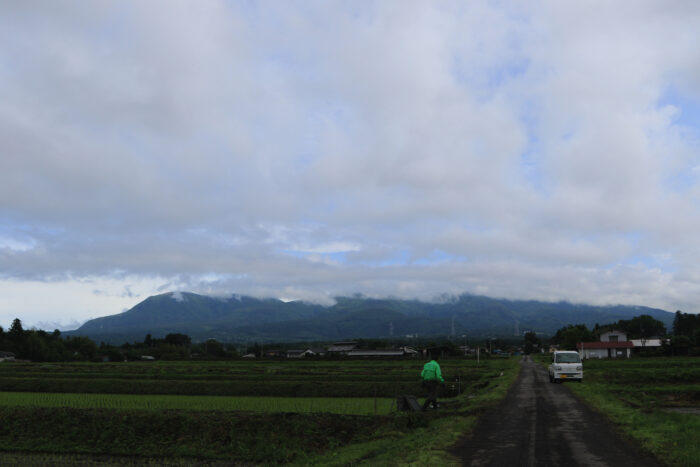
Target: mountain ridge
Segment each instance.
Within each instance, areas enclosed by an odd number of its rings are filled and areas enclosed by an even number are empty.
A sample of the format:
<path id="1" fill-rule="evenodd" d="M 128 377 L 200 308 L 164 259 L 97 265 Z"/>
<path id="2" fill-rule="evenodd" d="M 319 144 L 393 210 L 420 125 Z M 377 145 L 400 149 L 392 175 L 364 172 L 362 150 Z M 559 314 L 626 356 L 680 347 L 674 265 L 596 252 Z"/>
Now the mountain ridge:
<path id="1" fill-rule="evenodd" d="M 664 323 L 670 330 L 674 313 L 650 307 L 621 305 L 597 306 L 564 302 L 544 302 L 532 300 L 512 300 L 465 294 L 437 303 L 390 298 L 338 297 L 335 305 L 329 307 L 298 301 L 287 302 L 275 299 L 259 299 L 247 296 L 233 295 L 227 298 L 213 297 L 186 292 L 169 292 L 149 297 L 123 313 L 89 320 L 76 330 L 63 334 L 86 336 L 98 341 L 117 343 L 143 341 L 146 334 L 161 338 L 169 333 L 185 333 L 197 342 L 212 338 L 224 342 L 269 341 L 284 342 L 365 338 L 388 338 L 408 335 L 433 336 L 457 335 L 480 336 L 512 336 L 528 331 L 551 335 L 568 324 L 602 325 L 644 314 L 648 314 Z"/>

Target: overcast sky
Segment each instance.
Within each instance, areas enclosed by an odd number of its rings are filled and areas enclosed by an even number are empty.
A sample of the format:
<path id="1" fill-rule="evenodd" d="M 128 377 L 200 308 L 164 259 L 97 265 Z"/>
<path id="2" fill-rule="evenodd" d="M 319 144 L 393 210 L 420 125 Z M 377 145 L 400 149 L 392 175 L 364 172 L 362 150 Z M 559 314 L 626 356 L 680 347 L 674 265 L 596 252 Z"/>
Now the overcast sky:
<path id="1" fill-rule="evenodd" d="M 153 294 L 177 290 L 222 295 L 234 293 L 331 303 L 334 296 L 356 293 L 433 300 L 446 294 L 474 293 L 497 297 L 651 306 L 700 312 L 700 1 L 356 1 L 4 1 L 0 4 L 0 325 L 6 328 L 16 316 L 28 326 L 67 329 L 87 319 L 121 312 Z"/>

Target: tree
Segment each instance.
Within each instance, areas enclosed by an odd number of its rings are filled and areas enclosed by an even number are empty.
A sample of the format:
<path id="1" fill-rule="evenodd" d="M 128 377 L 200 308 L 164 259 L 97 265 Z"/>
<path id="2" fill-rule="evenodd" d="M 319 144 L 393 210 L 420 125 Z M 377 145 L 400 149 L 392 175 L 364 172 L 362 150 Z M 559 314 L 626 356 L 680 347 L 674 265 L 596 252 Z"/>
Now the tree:
<path id="1" fill-rule="evenodd" d="M 85 359 L 89 360 L 94 358 L 98 349 L 97 345 L 87 337 L 81 336 L 73 336 L 75 337 L 70 337 L 64 342 L 67 349 L 73 352 L 75 357 L 79 359 Z"/>
<path id="2" fill-rule="evenodd" d="M 695 346 L 700 347 L 700 328 L 696 328 L 693 333 L 692 341 Z"/>
<path id="3" fill-rule="evenodd" d="M 534 332 L 526 332 L 524 336 L 524 351 L 527 355 L 531 353 L 540 345 L 540 341 Z"/>
<path id="4" fill-rule="evenodd" d="M 583 324 L 578 324 L 576 325 L 569 325 L 558 330 L 554 337 L 554 341 L 557 342 L 562 350 L 577 350 L 579 342 L 590 342 L 595 341 L 595 335 Z"/>
<path id="5" fill-rule="evenodd" d="M 688 350 L 691 344 L 691 341 L 689 337 L 684 335 L 679 336 L 671 336 L 671 347 L 674 355 L 688 355 Z"/>
<path id="6" fill-rule="evenodd" d="M 190 337 L 184 334 L 176 333 L 172 333 L 165 336 L 165 343 L 172 345 L 179 346 L 189 346 L 191 342 Z"/>
<path id="7" fill-rule="evenodd" d="M 217 340 L 212 338 L 207 340 L 204 345 L 205 354 L 209 356 L 220 357 L 226 357 L 226 351 L 222 343 L 218 342 Z"/>
<path id="8" fill-rule="evenodd" d="M 7 334 L 7 339 L 9 342 L 11 349 L 19 356 L 23 356 L 25 352 L 25 332 L 23 329 L 21 321 L 17 318 L 15 318 L 12 323 L 10 328 Z"/>
<path id="9" fill-rule="evenodd" d="M 18 340 L 22 338 L 24 333 L 23 327 L 20 319 L 15 318 L 12 323 L 10 328 L 8 332 L 10 338 L 13 340 L 17 339 Z"/>
<path id="10" fill-rule="evenodd" d="M 678 336 L 684 336 L 691 337 L 696 329 L 700 328 L 700 317 L 696 316 L 696 315 L 684 313 L 678 310 L 675 314 L 673 325 L 673 335 Z"/>
<path id="11" fill-rule="evenodd" d="M 43 336 L 38 332 L 30 331 L 26 337 L 26 343 L 23 357 L 33 361 L 45 361 L 50 360 L 48 346 L 46 342 L 45 336 Z"/>
<path id="12" fill-rule="evenodd" d="M 647 339 L 655 337 L 661 337 L 666 335 L 666 329 L 664 323 L 648 315 L 640 315 L 626 321 L 622 320 L 619 322 L 624 331 L 627 333 L 630 338 L 636 338 Z"/>
<path id="13" fill-rule="evenodd" d="M 107 348 L 106 348 L 104 352 L 110 362 L 120 362 L 124 361 L 124 355 L 116 348 L 111 346 Z"/>

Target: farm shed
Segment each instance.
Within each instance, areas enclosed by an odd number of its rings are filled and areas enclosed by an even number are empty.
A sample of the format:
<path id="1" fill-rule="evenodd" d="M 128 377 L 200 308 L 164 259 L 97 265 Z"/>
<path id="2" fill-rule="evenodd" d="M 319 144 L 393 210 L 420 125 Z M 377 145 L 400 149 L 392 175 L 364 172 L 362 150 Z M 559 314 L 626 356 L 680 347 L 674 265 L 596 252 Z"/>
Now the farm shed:
<path id="1" fill-rule="evenodd" d="M 579 343 L 578 348 L 582 358 L 596 358 L 600 359 L 607 358 L 629 358 L 633 347 L 633 343 L 628 341 L 618 342 L 612 342 L 607 341 L 603 342 L 585 342 Z"/>
<path id="2" fill-rule="evenodd" d="M 345 354 L 350 351 L 356 349 L 358 344 L 355 342 L 337 342 L 333 344 L 328 348 L 328 353 Z"/>
<path id="3" fill-rule="evenodd" d="M 354 350 L 347 352 L 347 355 L 351 357 L 402 357 L 406 355 L 403 349 L 376 350 L 367 350 L 364 349 L 360 350 Z"/>
<path id="4" fill-rule="evenodd" d="M 288 357 L 288 351 L 285 351 L 281 349 L 270 349 L 265 351 L 265 357 Z"/>
<path id="5" fill-rule="evenodd" d="M 307 356 L 311 356 L 315 355 L 313 351 L 309 349 L 305 349 L 301 350 L 287 350 L 286 355 L 287 358 L 302 358 Z"/>
<path id="6" fill-rule="evenodd" d="M 647 339 L 633 339 L 629 342 L 632 342 L 635 349 L 640 348 L 648 347 L 653 348 L 657 348 L 663 345 L 661 338 L 649 338 Z"/>

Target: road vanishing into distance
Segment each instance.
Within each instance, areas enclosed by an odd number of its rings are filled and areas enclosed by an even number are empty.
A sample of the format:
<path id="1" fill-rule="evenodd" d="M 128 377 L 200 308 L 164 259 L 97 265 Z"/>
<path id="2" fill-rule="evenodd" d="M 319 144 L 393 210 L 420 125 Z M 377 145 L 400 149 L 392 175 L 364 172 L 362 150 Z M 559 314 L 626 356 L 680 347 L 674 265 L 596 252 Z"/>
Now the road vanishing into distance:
<path id="1" fill-rule="evenodd" d="M 525 355 L 521 361 L 521 368 L 517 381 L 499 407 L 481 417 L 472 436 L 463 440 L 452 452 L 463 460 L 463 465 L 472 467 L 491 466 L 615 466 L 661 466 L 656 460 L 617 434 L 613 426 L 600 414 L 596 413 L 575 398 L 566 385 L 580 383 L 570 382 L 562 384 L 550 384 L 546 369 Z"/>

